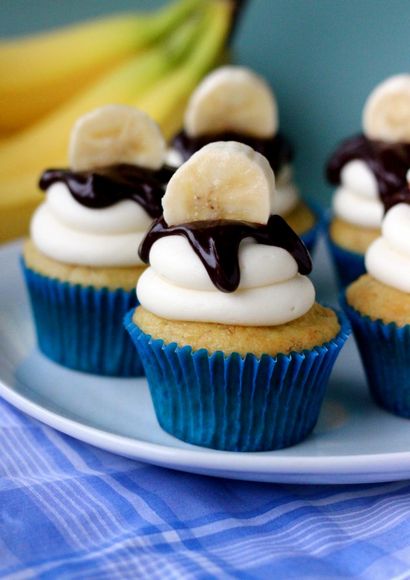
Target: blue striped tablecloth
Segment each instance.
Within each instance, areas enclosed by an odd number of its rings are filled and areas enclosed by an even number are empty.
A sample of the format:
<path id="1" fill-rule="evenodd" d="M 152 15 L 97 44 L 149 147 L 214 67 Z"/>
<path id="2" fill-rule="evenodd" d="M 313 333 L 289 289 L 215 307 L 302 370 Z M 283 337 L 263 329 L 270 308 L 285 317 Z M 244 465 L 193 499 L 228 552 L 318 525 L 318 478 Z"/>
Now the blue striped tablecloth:
<path id="1" fill-rule="evenodd" d="M 132 461 L 104 452 L 63 435 L 22 414 L 0 400 L 0 576 L 13 579 L 34 578 L 122 579 L 127 578 L 167 579 L 200 578 L 323 578 L 410 579 L 410 482 L 339 487 L 261 484 L 203 477 L 159 468 Z"/>

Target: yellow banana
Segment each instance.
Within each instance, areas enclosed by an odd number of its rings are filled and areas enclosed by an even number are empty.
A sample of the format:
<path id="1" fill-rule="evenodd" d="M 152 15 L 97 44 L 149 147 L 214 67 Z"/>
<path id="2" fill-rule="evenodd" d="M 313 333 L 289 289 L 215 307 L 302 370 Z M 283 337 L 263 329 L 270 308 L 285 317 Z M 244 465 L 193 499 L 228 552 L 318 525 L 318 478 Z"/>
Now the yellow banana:
<path id="1" fill-rule="evenodd" d="M 224 47 L 230 27 L 233 5 L 229 0 L 220 0 L 209 6 L 208 20 L 204 25 L 204 29 L 194 49 L 186 61 L 175 70 L 170 72 L 165 78 L 155 85 L 136 101 L 135 105 L 145 111 L 160 124 L 167 138 L 172 137 L 181 125 L 183 114 L 183 108 L 192 92 L 199 81 L 217 62 Z"/>
<path id="2" fill-rule="evenodd" d="M 187 97 L 181 98 L 179 102 L 163 120 L 161 123 L 161 128 L 165 138 L 169 141 L 182 129 L 185 112 L 189 99 L 189 95 L 185 96 Z"/>
<path id="3" fill-rule="evenodd" d="M 127 13 L 80 24 L 39 35 L 26 38 L 0 42 L 0 133 L 6 133 L 24 127 L 69 98 L 85 86 L 89 85 L 105 72 L 129 56 L 135 54 L 172 30 L 201 4 L 201 0 L 180 0 L 170 6 L 151 14 Z"/>
<path id="4" fill-rule="evenodd" d="M 53 165 L 60 166 L 65 164 L 68 137 L 73 121 L 85 111 L 104 102 L 95 102 L 96 96 L 105 95 L 104 103 L 115 102 L 126 102 L 143 108 L 159 122 L 166 135 L 170 137 L 181 128 L 185 105 L 197 83 L 207 71 L 218 63 L 230 26 L 232 3 L 228 0 L 217 0 L 207 7 L 205 19 L 198 23 L 185 26 L 176 33 L 172 42 L 163 43 L 160 50 L 161 57 L 158 59 L 158 48 L 139 58 L 139 63 L 130 60 L 125 67 L 120 67 L 102 83 L 97 85 L 79 100 L 74 100 L 68 109 L 62 108 L 59 115 L 48 117 L 48 124 L 40 124 L 35 132 L 31 131 L 25 132 L 23 140 L 15 141 L 13 146 L 0 147 L 0 172 L 8 158 L 13 171 L 10 176 L 0 177 L 0 241 L 6 239 L 23 235 L 27 232 L 31 213 L 42 198 L 37 188 L 38 175 L 44 167 Z M 115 96 L 118 92 L 118 84 L 120 79 L 124 81 L 136 75 L 138 79 L 138 84 L 145 82 L 144 89 L 131 91 L 128 83 L 122 83 L 128 87 L 127 101 L 119 101 Z M 176 69 L 172 69 L 162 78 L 164 70 L 164 54 L 171 58 L 170 47 L 177 52 L 171 60 L 176 63 L 181 55 L 190 53 Z M 23 175 L 16 169 L 24 167 L 23 158 L 28 159 L 30 168 L 25 170 Z M 192 48 L 191 40 L 194 35 L 199 37 Z M 80 112 L 80 105 L 84 107 Z M 154 66 L 156 73 L 152 72 Z"/>
<path id="5" fill-rule="evenodd" d="M 16 237 L 22 236 L 28 232 L 29 221 L 32 214 L 37 205 L 41 202 L 43 197 L 37 185 L 38 181 L 38 175 L 30 174 L 26 174 L 2 183 L 0 187 L 0 242 Z"/>
<path id="6" fill-rule="evenodd" d="M 86 112 L 96 107 L 111 103 L 122 104 L 132 104 L 149 88 L 182 58 L 191 47 L 201 26 L 202 20 L 194 19 L 180 27 L 173 35 L 142 55 L 129 59 L 90 88 L 60 107 L 41 121 L 10 139 L 0 147 L 0 179 L 19 175 L 23 171 L 27 173 L 40 173 L 44 168 L 53 164 L 58 160 L 66 158 L 70 130 L 76 119 Z M 0 194 L 3 198 L 2 188 L 0 182 Z"/>
<path id="7" fill-rule="evenodd" d="M 0 219 L 0 243 L 19 237 L 26 235 L 29 230 L 29 226 L 32 214 L 41 201 L 40 193 L 38 195 L 38 199 L 33 198 L 23 204 L 17 204 L 1 210 Z"/>

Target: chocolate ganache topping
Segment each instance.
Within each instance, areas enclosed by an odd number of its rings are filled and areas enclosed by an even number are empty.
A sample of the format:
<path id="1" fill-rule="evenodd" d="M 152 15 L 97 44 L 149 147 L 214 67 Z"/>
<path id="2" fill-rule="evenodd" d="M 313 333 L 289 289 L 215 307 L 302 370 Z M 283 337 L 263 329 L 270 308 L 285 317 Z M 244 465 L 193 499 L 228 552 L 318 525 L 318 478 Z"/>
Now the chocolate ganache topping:
<path id="1" fill-rule="evenodd" d="M 208 135 L 204 135 L 196 137 L 190 137 L 183 130 L 173 140 L 172 145 L 182 156 L 185 161 L 189 159 L 193 154 L 207 144 L 217 141 L 237 141 L 249 146 L 267 158 L 274 172 L 277 173 L 281 167 L 293 160 L 293 150 L 289 142 L 284 136 L 279 133 L 273 137 L 267 139 L 243 135 L 233 132 L 226 132 L 218 134 Z"/>
<path id="2" fill-rule="evenodd" d="M 154 243 L 159 239 L 166 236 L 181 235 L 185 237 L 203 264 L 214 286 L 224 292 L 233 292 L 238 288 L 240 281 L 240 270 L 238 256 L 240 241 L 251 236 L 258 243 L 283 248 L 293 256 L 297 263 L 299 274 L 306 275 L 311 272 L 312 264 L 310 256 L 304 244 L 282 217 L 273 214 L 266 225 L 230 220 L 200 221 L 168 227 L 163 217 L 156 220 L 146 235 L 139 248 L 139 253 L 143 262 L 149 263 L 149 253 Z"/>
<path id="3" fill-rule="evenodd" d="M 341 171 L 348 162 L 355 160 L 362 160 L 367 164 L 376 177 L 380 197 L 386 208 L 396 203 L 391 204 L 390 197 L 396 195 L 407 187 L 406 174 L 410 166 L 410 143 L 391 143 L 369 139 L 361 134 L 344 140 L 329 160 L 326 169 L 327 178 L 329 182 L 336 185 L 340 184 Z"/>
<path id="4" fill-rule="evenodd" d="M 164 194 L 165 186 L 176 169 L 164 165 L 160 170 L 152 170 L 127 164 L 119 164 L 111 166 L 85 171 L 73 171 L 69 169 L 48 169 L 41 175 L 39 186 L 45 192 L 53 183 L 61 182 L 65 184 L 76 201 L 84 206 L 95 209 L 105 208 L 113 205 L 122 200 L 128 199 L 137 202 L 153 219 L 162 215 L 161 200 Z"/>
<path id="5" fill-rule="evenodd" d="M 394 206 L 398 204 L 403 203 L 410 204 L 410 184 L 403 188 L 403 189 L 391 195 L 387 196 L 383 199 L 384 208 L 386 213 L 390 209 Z"/>

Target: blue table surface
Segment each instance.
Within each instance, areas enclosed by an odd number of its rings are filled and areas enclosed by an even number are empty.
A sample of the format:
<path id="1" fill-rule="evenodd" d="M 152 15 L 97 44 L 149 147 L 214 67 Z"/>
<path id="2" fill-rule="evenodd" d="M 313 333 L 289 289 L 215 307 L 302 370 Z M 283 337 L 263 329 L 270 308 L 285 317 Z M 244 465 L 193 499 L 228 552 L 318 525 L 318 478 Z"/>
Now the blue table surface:
<path id="1" fill-rule="evenodd" d="M 26 416 L 0 399 L 0 576 L 12 579 L 39 578 L 113 579 L 134 578 L 162 579 L 167 578 L 325 578 L 402 579 L 410 577 L 410 481 L 374 485 L 328 486 L 279 485 L 236 481 L 192 475 L 151 466 L 125 459 L 97 449 L 57 432 Z"/>

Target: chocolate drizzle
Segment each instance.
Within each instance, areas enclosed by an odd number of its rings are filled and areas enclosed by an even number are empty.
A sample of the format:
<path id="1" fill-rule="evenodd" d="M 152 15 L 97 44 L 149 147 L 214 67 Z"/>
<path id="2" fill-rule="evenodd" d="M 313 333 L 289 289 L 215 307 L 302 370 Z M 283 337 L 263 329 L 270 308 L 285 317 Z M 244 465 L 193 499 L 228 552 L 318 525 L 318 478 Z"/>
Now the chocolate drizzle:
<path id="1" fill-rule="evenodd" d="M 410 204 L 410 186 L 408 185 L 400 191 L 392 195 L 386 196 L 383 200 L 384 207 L 386 214 L 389 209 L 398 204 L 403 203 Z"/>
<path id="2" fill-rule="evenodd" d="M 203 264 L 209 276 L 215 287 L 224 292 L 233 292 L 238 288 L 240 281 L 240 270 L 238 256 L 240 242 L 245 238 L 252 237 L 259 243 L 283 248 L 293 256 L 297 263 L 299 273 L 305 275 L 310 274 L 312 267 L 311 258 L 304 244 L 282 217 L 273 214 L 266 225 L 231 220 L 201 221 L 173 226 L 168 226 L 163 217 L 156 220 L 140 245 L 139 254 L 143 262 L 149 263 L 149 254 L 154 242 L 163 237 L 173 235 L 181 235 L 185 237 Z"/>
<path id="3" fill-rule="evenodd" d="M 237 141 L 246 144 L 267 158 L 274 172 L 278 172 L 282 167 L 293 159 L 293 151 L 289 142 L 284 136 L 279 133 L 271 138 L 265 139 L 243 135 L 232 132 L 226 132 L 219 134 L 205 135 L 197 137 L 190 137 L 182 130 L 174 139 L 172 145 L 182 156 L 185 161 L 189 159 L 193 154 L 204 146 L 212 142 L 219 141 Z"/>
<path id="4" fill-rule="evenodd" d="M 327 178 L 329 182 L 336 185 L 340 183 L 341 171 L 348 162 L 355 160 L 363 160 L 374 174 L 377 180 L 380 198 L 386 207 L 391 207 L 391 196 L 395 196 L 406 188 L 406 174 L 410 166 L 410 143 L 393 143 L 371 140 L 362 135 L 358 135 L 343 141 L 328 162 L 326 169 Z"/>
<path id="5" fill-rule="evenodd" d="M 48 169 L 42 174 L 39 184 L 41 189 L 45 191 L 54 183 L 63 182 L 68 188 L 75 200 L 82 205 L 95 209 L 105 208 L 113 205 L 122 200 L 128 199 L 140 204 L 152 218 L 157 218 L 162 214 L 161 199 L 164 194 L 165 187 L 175 169 L 165 166 L 159 170 L 152 170 L 126 164 L 120 164 L 88 171 L 72 171 L 68 169 Z"/>

